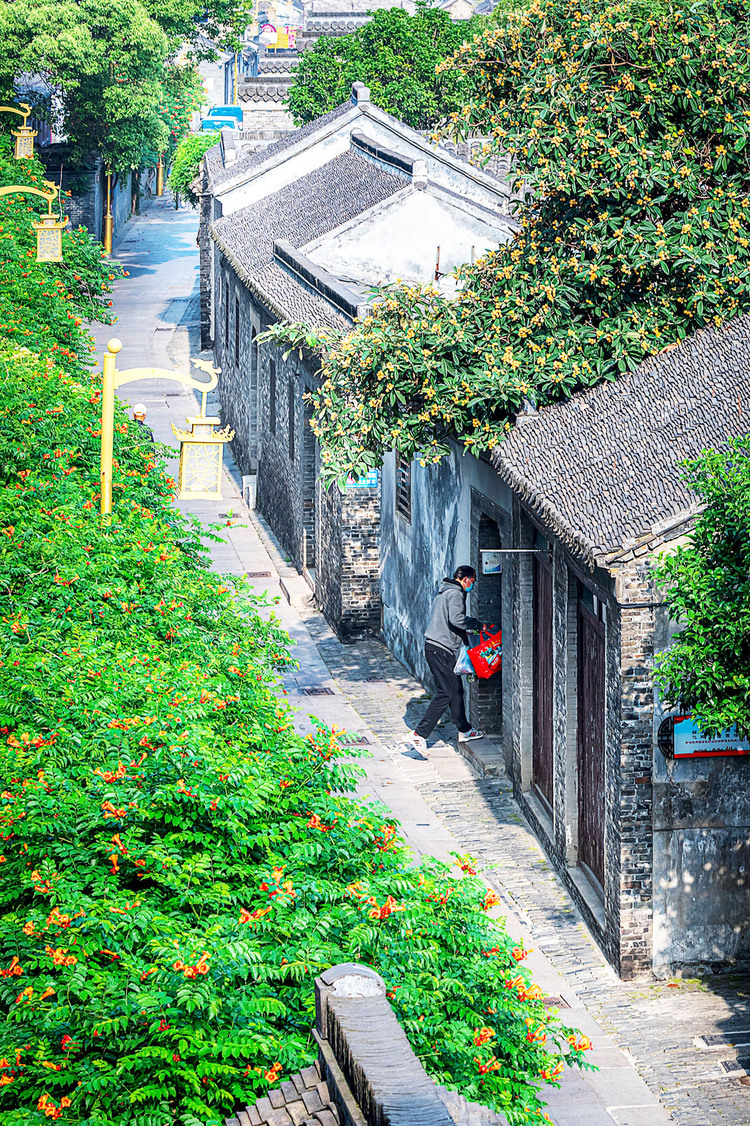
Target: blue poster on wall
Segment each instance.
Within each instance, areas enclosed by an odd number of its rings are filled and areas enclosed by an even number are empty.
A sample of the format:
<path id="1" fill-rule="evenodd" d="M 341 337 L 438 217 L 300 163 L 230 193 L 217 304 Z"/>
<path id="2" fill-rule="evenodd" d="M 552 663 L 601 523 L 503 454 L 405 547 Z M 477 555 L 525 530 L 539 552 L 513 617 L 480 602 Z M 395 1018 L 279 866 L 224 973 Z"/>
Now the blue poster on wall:
<path id="1" fill-rule="evenodd" d="M 365 475 L 357 480 L 352 477 L 348 478 L 346 485 L 347 488 L 374 488 L 378 486 L 379 478 L 379 469 L 372 469 Z"/>
<path id="2" fill-rule="evenodd" d="M 715 736 L 704 736 L 691 716 L 674 716 L 673 727 L 673 737 L 674 757 L 683 759 L 700 757 L 719 756 L 746 755 L 750 754 L 750 742 L 739 739 L 735 726 Z"/>

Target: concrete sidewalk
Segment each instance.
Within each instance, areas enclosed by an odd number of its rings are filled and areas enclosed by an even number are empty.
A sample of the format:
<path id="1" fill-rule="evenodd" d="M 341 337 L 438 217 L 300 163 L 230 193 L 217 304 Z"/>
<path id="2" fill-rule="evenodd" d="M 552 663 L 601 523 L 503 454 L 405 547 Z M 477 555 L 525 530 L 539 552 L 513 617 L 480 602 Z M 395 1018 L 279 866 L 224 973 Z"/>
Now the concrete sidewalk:
<path id="1" fill-rule="evenodd" d="M 539 948 L 551 923 L 533 919 L 533 912 L 520 908 L 519 881 L 526 880 L 524 865 L 514 863 L 514 846 L 529 848 L 528 834 L 512 802 L 507 782 L 499 777 L 483 784 L 470 764 L 444 742 L 438 744 L 429 762 L 412 759 L 397 743 L 406 728 L 407 705 L 413 706 L 423 692 L 402 666 L 376 642 L 343 647 L 316 611 L 294 609 L 281 594 L 285 565 L 266 529 L 243 508 L 236 471 L 229 460 L 222 502 L 183 502 L 179 506 L 208 525 L 222 525 L 223 543 L 208 542 L 216 569 L 233 574 L 261 574 L 252 583 L 275 600 L 274 612 L 293 641 L 300 670 L 284 678 L 291 703 L 299 709 L 297 727 L 302 732 L 311 730 L 310 711 L 324 721 L 363 735 L 372 758 L 364 760 L 367 776 L 360 792 L 386 804 L 399 820 L 412 849 L 450 861 L 450 852 L 482 851 L 484 832 L 500 839 L 506 858 L 502 872 L 483 872 L 501 895 L 510 933 L 535 949 L 528 961 L 536 980 L 547 995 L 561 998 L 565 1022 L 589 1035 L 595 1046 L 590 1058 L 600 1071 L 566 1074 L 560 1090 L 544 1090 L 555 1126 L 659 1126 L 675 1120 L 636 1072 L 631 1058 L 584 1005 L 575 983 L 594 979 L 617 995 L 619 985 L 570 903 L 560 908 L 562 922 L 577 934 L 575 974 L 561 972 Z M 188 370 L 191 343 L 197 347 L 197 212 L 174 211 L 169 197 L 163 197 L 126 226 L 114 252 L 131 274 L 117 285 L 114 299 L 119 321 L 112 329 L 100 326 L 95 334 L 100 350 L 112 335 L 123 341 L 118 367 L 155 366 Z M 195 412 L 195 400 L 176 384 L 156 381 L 127 387 L 128 401 L 144 400 L 156 439 L 174 445 L 171 427 Z M 506 824 L 487 823 L 487 804 L 481 796 L 481 785 L 494 785 L 508 808 Z M 462 808 L 460 794 L 479 795 L 479 808 Z M 305 689 L 329 689 L 312 703 Z M 467 849 L 467 834 L 480 847 Z M 444 800 L 446 791 L 455 795 L 452 804 Z M 542 880 L 555 880 L 547 868 Z M 545 860 L 537 845 L 539 865 Z"/>

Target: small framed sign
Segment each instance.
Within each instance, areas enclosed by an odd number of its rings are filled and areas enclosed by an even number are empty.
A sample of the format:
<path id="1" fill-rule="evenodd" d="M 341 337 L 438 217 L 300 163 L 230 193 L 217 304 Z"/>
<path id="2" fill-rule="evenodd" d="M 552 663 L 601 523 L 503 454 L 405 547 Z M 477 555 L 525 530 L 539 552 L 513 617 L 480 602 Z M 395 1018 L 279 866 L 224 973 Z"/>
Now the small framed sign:
<path id="1" fill-rule="evenodd" d="M 691 715 L 668 716 L 660 725 L 658 735 L 658 744 L 663 753 L 675 759 L 689 759 L 707 757 L 745 756 L 750 754 L 750 742 L 740 739 L 734 726 L 716 736 L 704 736 Z"/>
<path id="2" fill-rule="evenodd" d="M 502 574 L 503 569 L 502 564 L 503 555 L 501 551 L 480 549 L 481 563 L 481 572 L 485 575 Z"/>
<path id="3" fill-rule="evenodd" d="M 377 488 L 379 481 L 379 470 L 376 468 L 368 471 L 367 474 L 357 479 L 350 476 L 347 480 L 346 485 L 347 488 Z"/>

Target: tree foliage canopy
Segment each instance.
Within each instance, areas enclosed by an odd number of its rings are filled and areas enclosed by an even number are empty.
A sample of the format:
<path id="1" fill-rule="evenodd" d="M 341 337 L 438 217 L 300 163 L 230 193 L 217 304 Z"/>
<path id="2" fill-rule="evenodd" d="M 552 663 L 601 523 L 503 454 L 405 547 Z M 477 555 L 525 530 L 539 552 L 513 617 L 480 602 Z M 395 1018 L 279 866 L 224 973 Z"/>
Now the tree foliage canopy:
<path id="1" fill-rule="evenodd" d="M 658 572 L 672 619 L 681 627 L 657 666 L 656 677 L 668 702 L 696 715 L 706 733 L 717 734 L 735 724 L 744 738 L 750 737 L 750 438 L 732 440 L 724 451 L 706 451 L 700 458 L 687 463 L 684 478 L 704 506 L 688 544 L 662 560 Z"/>
<path id="2" fill-rule="evenodd" d="M 750 47 L 747 5 L 739 0 L 708 0 L 692 6 L 674 4 L 665 12 L 598 0 L 537 0 L 525 11 L 509 11 L 502 26 L 486 30 L 440 68 L 462 81 L 466 104 L 450 123 L 458 133 L 478 132 L 488 137 L 487 149 L 510 152 L 527 194 L 517 210 L 519 229 L 513 240 L 458 273 L 462 291 L 454 302 L 416 286 L 394 286 L 345 340 L 327 335 L 322 389 L 316 398 L 316 421 L 329 477 L 340 477 L 372 467 L 393 446 L 428 460 L 440 458 L 454 434 L 473 453 L 499 442 L 524 399 L 545 403 L 625 371 L 704 325 L 718 325 L 750 307 Z M 277 331 L 287 339 L 304 339 L 305 331 L 295 326 Z"/>
<path id="3" fill-rule="evenodd" d="M 348 99 L 353 81 L 362 81 L 370 88 L 372 100 L 377 106 L 417 129 L 427 129 L 461 107 L 461 76 L 454 70 L 436 73 L 437 66 L 453 53 L 473 29 L 475 21 L 455 24 L 446 12 L 420 3 L 414 16 L 399 8 L 377 10 L 369 22 L 350 35 L 320 37 L 312 50 L 303 52 L 287 102 L 296 124 L 301 125 L 327 112 Z"/>
<path id="4" fill-rule="evenodd" d="M 216 133 L 199 133 L 187 135 L 180 143 L 174 157 L 169 177 L 169 185 L 173 193 L 193 204 L 197 204 L 198 198 L 191 187 L 200 170 L 202 159 L 206 151 L 218 143 Z"/>
<path id="5" fill-rule="evenodd" d="M 26 75 L 43 79 L 57 119 L 57 129 L 68 136 L 74 162 L 96 151 L 115 169 L 125 172 L 170 150 L 202 99 L 202 85 L 191 61 L 176 62 L 175 51 L 181 42 L 197 38 L 197 0 L 166 0 L 157 4 L 147 0 L 18 0 L 0 7 L 0 96 L 7 100 Z M 224 10 L 224 0 L 217 0 L 208 8 L 213 15 Z"/>

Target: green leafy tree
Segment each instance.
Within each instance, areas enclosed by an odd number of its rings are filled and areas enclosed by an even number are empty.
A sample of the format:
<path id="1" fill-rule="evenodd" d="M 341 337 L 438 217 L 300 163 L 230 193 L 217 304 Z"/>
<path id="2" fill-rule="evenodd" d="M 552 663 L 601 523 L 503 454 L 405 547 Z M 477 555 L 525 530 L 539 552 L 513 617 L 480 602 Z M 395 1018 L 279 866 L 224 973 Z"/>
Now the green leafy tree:
<path id="1" fill-rule="evenodd" d="M 217 144 L 217 138 L 215 134 L 208 133 L 190 134 L 182 140 L 175 154 L 169 178 L 169 185 L 173 193 L 193 204 L 198 204 L 198 198 L 191 186 L 199 173 L 203 157 L 207 150 Z"/>
<path id="2" fill-rule="evenodd" d="M 352 34 L 339 37 L 321 36 L 313 48 L 302 55 L 286 102 L 298 126 L 327 112 L 349 98 L 353 81 L 362 81 L 370 88 L 372 100 L 376 105 L 417 129 L 427 129 L 461 107 L 461 76 L 455 71 L 436 73 L 436 67 L 455 51 L 474 29 L 473 21 L 454 23 L 446 12 L 421 3 L 413 17 L 402 9 L 377 10 L 368 23 Z"/>
<path id="3" fill-rule="evenodd" d="M 486 30 L 441 67 L 465 83 L 465 106 L 452 119 L 453 130 L 487 135 L 487 153 L 500 148 L 510 154 L 527 194 L 518 208 L 519 231 L 512 241 L 459 272 L 461 294 L 452 302 L 425 288 L 394 286 L 345 340 L 327 336 L 322 389 L 314 402 L 328 476 L 341 477 L 375 465 L 390 446 L 432 461 L 447 452 L 452 435 L 474 453 L 500 442 L 524 398 L 544 403 L 625 372 L 704 325 L 718 326 L 750 307 L 750 148 L 750 45 L 747 4 L 712 0 L 693 6 L 674 4 L 667 12 L 597 0 L 584 7 L 573 0 L 538 0 L 527 10 L 505 12 L 502 26 Z M 277 330 L 288 339 L 304 340 L 304 330 Z"/>
<path id="4" fill-rule="evenodd" d="M 75 163 L 95 151 L 114 169 L 123 173 L 155 160 L 160 152 L 170 156 L 188 126 L 191 114 L 204 99 L 202 84 L 191 60 L 174 61 L 176 49 L 184 39 L 196 38 L 200 30 L 194 19 L 198 6 L 187 0 L 148 5 L 142 0 L 18 0 L 0 7 L 0 91 L 5 99 L 11 97 L 19 73 L 42 76 L 58 115 L 57 128 L 68 136 L 71 160 Z M 207 8 L 213 19 L 219 9 Z"/>
<path id="5" fill-rule="evenodd" d="M 663 587 L 670 616 L 680 628 L 658 663 L 656 675 L 668 703 L 695 714 L 706 734 L 716 734 L 736 724 L 741 736 L 750 738 L 750 438 L 741 438 L 730 442 L 724 451 L 708 451 L 685 465 L 684 478 L 703 506 L 687 545 L 664 557 L 656 570 Z"/>
<path id="6" fill-rule="evenodd" d="M 37 263 L 36 258 L 36 236 L 33 225 L 47 205 L 37 197 L 20 194 L 0 198 L 0 336 L 37 353 L 63 359 L 70 366 L 84 368 L 90 364 L 91 342 L 83 326 L 92 321 L 112 323 L 110 292 L 112 281 L 121 274 L 119 265 L 105 260 L 100 247 L 84 228 L 62 232 L 63 263 Z M 44 168 L 37 159 L 18 161 L 9 156 L 10 146 L 7 137 L 0 137 L 0 186 L 19 185 L 44 189 Z M 63 214 L 66 201 L 64 195 L 58 205 Z"/>
<path id="7" fill-rule="evenodd" d="M 167 35 L 173 51 L 189 46 L 191 57 L 216 58 L 214 44 L 229 49 L 238 49 L 241 45 L 244 30 L 253 20 L 254 0 L 143 0 L 145 8 Z"/>

